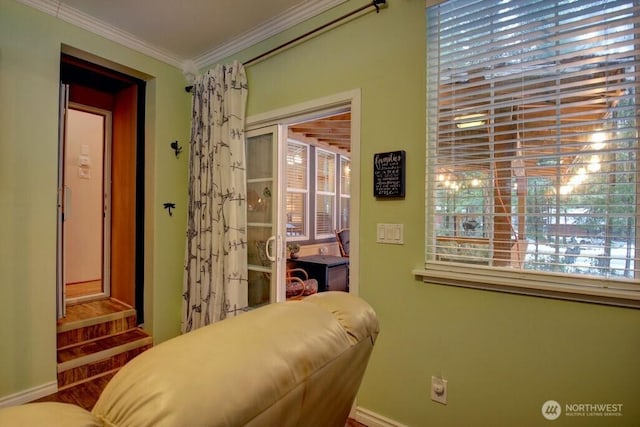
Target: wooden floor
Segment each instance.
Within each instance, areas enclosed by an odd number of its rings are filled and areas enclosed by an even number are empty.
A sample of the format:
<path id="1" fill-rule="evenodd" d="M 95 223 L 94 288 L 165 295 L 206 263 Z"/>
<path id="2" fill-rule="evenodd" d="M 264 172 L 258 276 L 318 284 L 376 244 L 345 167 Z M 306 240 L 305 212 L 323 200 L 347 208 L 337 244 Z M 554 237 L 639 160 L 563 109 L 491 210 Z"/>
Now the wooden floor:
<path id="1" fill-rule="evenodd" d="M 93 295 L 98 294 L 102 291 L 102 280 L 93 280 L 95 281 L 90 281 L 74 283 L 70 283 L 65 285 L 65 292 L 66 298 L 77 298 L 83 296 Z"/>
<path id="2" fill-rule="evenodd" d="M 345 427 L 367 427 L 366 425 L 358 422 L 353 419 L 349 418 L 346 423 Z"/>
<path id="3" fill-rule="evenodd" d="M 35 402 L 58 402 L 74 404 L 90 411 L 96 403 L 98 397 L 108 382 L 116 373 L 111 373 L 99 378 L 74 386 L 37 400 Z"/>
<path id="4" fill-rule="evenodd" d="M 69 305 L 66 310 L 65 317 L 58 321 L 58 325 L 74 324 L 75 323 L 97 318 L 103 316 L 107 316 L 117 312 L 124 311 L 128 309 L 133 310 L 131 307 L 115 299 L 107 299 L 103 298 L 98 300 L 86 302 L 79 304 Z"/>

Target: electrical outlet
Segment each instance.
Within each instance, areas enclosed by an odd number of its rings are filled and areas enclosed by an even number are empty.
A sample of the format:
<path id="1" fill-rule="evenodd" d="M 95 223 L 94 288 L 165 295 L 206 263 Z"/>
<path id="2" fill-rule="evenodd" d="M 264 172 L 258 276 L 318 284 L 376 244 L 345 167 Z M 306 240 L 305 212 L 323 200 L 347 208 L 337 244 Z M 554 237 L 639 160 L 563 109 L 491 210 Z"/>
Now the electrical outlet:
<path id="1" fill-rule="evenodd" d="M 448 389 L 448 380 L 438 377 L 432 376 L 431 381 L 431 399 L 436 402 L 447 405 Z"/>

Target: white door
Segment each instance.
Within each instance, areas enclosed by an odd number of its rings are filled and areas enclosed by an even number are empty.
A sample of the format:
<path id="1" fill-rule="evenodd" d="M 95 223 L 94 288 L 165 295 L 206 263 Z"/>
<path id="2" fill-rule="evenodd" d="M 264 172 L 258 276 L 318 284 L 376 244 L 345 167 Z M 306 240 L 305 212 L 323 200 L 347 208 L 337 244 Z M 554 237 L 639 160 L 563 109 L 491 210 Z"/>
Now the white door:
<path id="1" fill-rule="evenodd" d="M 279 191 L 278 183 L 282 181 L 282 169 L 279 164 L 280 152 L 284 145 L 280 141 L 280 126 L 275 125 L 248 131 L 246 135 L 247 179 L 247 228 L 248 250 L 248 298 L 250 307 L 256 307 L 274 302 L 285 300 L 284 278 L 285 274 L 285 239 L 282 209 L 283 204 L 281 199 L 283 192 Z"/>

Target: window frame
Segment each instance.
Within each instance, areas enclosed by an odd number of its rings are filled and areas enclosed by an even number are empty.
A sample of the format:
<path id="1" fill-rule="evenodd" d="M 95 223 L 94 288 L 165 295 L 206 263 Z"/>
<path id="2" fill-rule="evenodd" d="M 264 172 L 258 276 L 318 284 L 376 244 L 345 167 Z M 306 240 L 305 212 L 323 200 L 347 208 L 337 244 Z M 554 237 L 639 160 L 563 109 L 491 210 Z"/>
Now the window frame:
<path id="1" fill-rule="evenodd" d="M 425 264 L 424 268 L 414 270 L 414 274 L 422 277 L 425 282 L 503 292 L 608 304 L 640 308 L 640 280 L 637 273 L 633 279 L 616 279 L 585 276 L 579 274 L 559 273 L 468 264 L 436 260 L 429 255 L 429 245 L 435 246 L 437 234 L 435 230 L 435 178 L 436 168 L 435 159 L 430 154 L 429 144 L 435 136 L 433 130 L 439 126 L 438 119 L 427 114 L 427 152 L 425 194 L 426 199 L 425 220 L 426 231 L 425 240 Z M 432 50 L 427 52 L 427 61 L 438 61 L 438 54 Z M 638 232 L 635 237 L 636 246 L 635 262 L 638 263 L 637 249 L 640 244 L 640 237 Z M 427 106 L 434 101 L 430 93 L 431 89 L 427 85 Z M 636 230 L 638 229 L 639 200 L 636 196 Z M 635 88 L 639 90 L 640 84 L 635 80 Z M 636 177 L 636 195 L 639 191 Z M 431 73 L 427 63 L 427 76 Z M 639 50 L 636 36 L 636 53 Z M 636 121 L 635 128 L 640 127 Z M 636 175 L 638 163 L 636 158 Z M 636 265 L 636 271 L 640 268 Z"/>
<path id="2" fill-rule="evenodd" d="M 338 153 L 323 149 L 317 146 L 316 145 L 314 158 L 315 160 L 315 185 L 314 198 L 315 196 L 314 211 L 315 218 L 314 225 L 314 238 L 317 240 L 332 238 L 336 238 L 334 232 L 336 227 L 337 205 L 337 184 L 336 180 L 338 159 Z M 318 182 L 320 177 L 318 164 L 320 156 L 318 155 L 321 153 L 325 153 L 333 158 L 333 177 L 331 178 L 333 182 L 333 187 L 332 191 L 319 190 Z M 318 215 L 319 211 L 318 206 L 318 196 L 324 196 L 332 199 L 332 207 L 330 227 L 330 231 L 326 233 L 319 232 L 318 227 Z"/>
<path id="3" fill-rule="evenodd" d="M 311 145 L 292 139 L 287 139 L 287 158 L 288 156 L 288 152 L 289 144 L 297 145 L 304 148 L 306 151 L 306 163 L 304 166 L 306 177 L 306 190 L 289 187 L 288 177 L 286 175 L 286 190 L 285 201 L 289 194 L 303 194 L 305 208 L 303 222 L 303 232 L 301 235 L 293 236 L 286 235 L 286 241 L 306 241 L 310 239 L 310 214 L 311 210 L 310 199 L 311 188 L 310 175 L 310 161 L 312 154 Z M 286 212 L 287 217 L 290 212 Z M 284 224 L 288 224 L 287 220 Z"/>
<path id="4" fill-rule="evenodd" d="M 339 155 L 339 162 L 340 164 L 338 174 L 340 186 L 339 192 L 338 213 L 337 217 L 338 229 L 342 229 L 349 228 L 350 222 L 350 217 L 351 211 L 350 202 L 351 196 L 350 192 L 351 182 L 351 177 L 345 178 L 349 180 L 348 191 L 345 192 L 345 187 L 347 187 L 343 181 L 343 168 L 348 166 L 349 170 L 349 176 L 351 169 L 351 159 L 343 155 Z M 342 214 L 343 210 L 345 201 L 348 201 L 349 205 L 349 215 L 348 220 L 345 225 Z M 344 162 L 345 166 L 342 166 Z"/>

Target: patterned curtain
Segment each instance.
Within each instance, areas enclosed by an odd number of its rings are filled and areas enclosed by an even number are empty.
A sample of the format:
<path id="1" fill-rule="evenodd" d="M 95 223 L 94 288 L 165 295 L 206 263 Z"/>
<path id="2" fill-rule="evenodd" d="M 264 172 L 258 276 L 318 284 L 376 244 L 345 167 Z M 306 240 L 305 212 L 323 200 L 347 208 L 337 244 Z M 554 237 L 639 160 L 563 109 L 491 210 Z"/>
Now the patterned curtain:
<path id="1" fill-rule="evenodd" d="M 188 227 L 186 244 L 183 303 L 182 332 L 187 332 L 236 314 L 244 310 L 248 306 L 247 290 L 246 187 L 244 126 L 247 91 L 246 75 L 242 64 L 235 62 L 229 66 L 218 65 L 203 75 L 197 77 L 193 87 L 192 118 L 190 149 Z"/>

